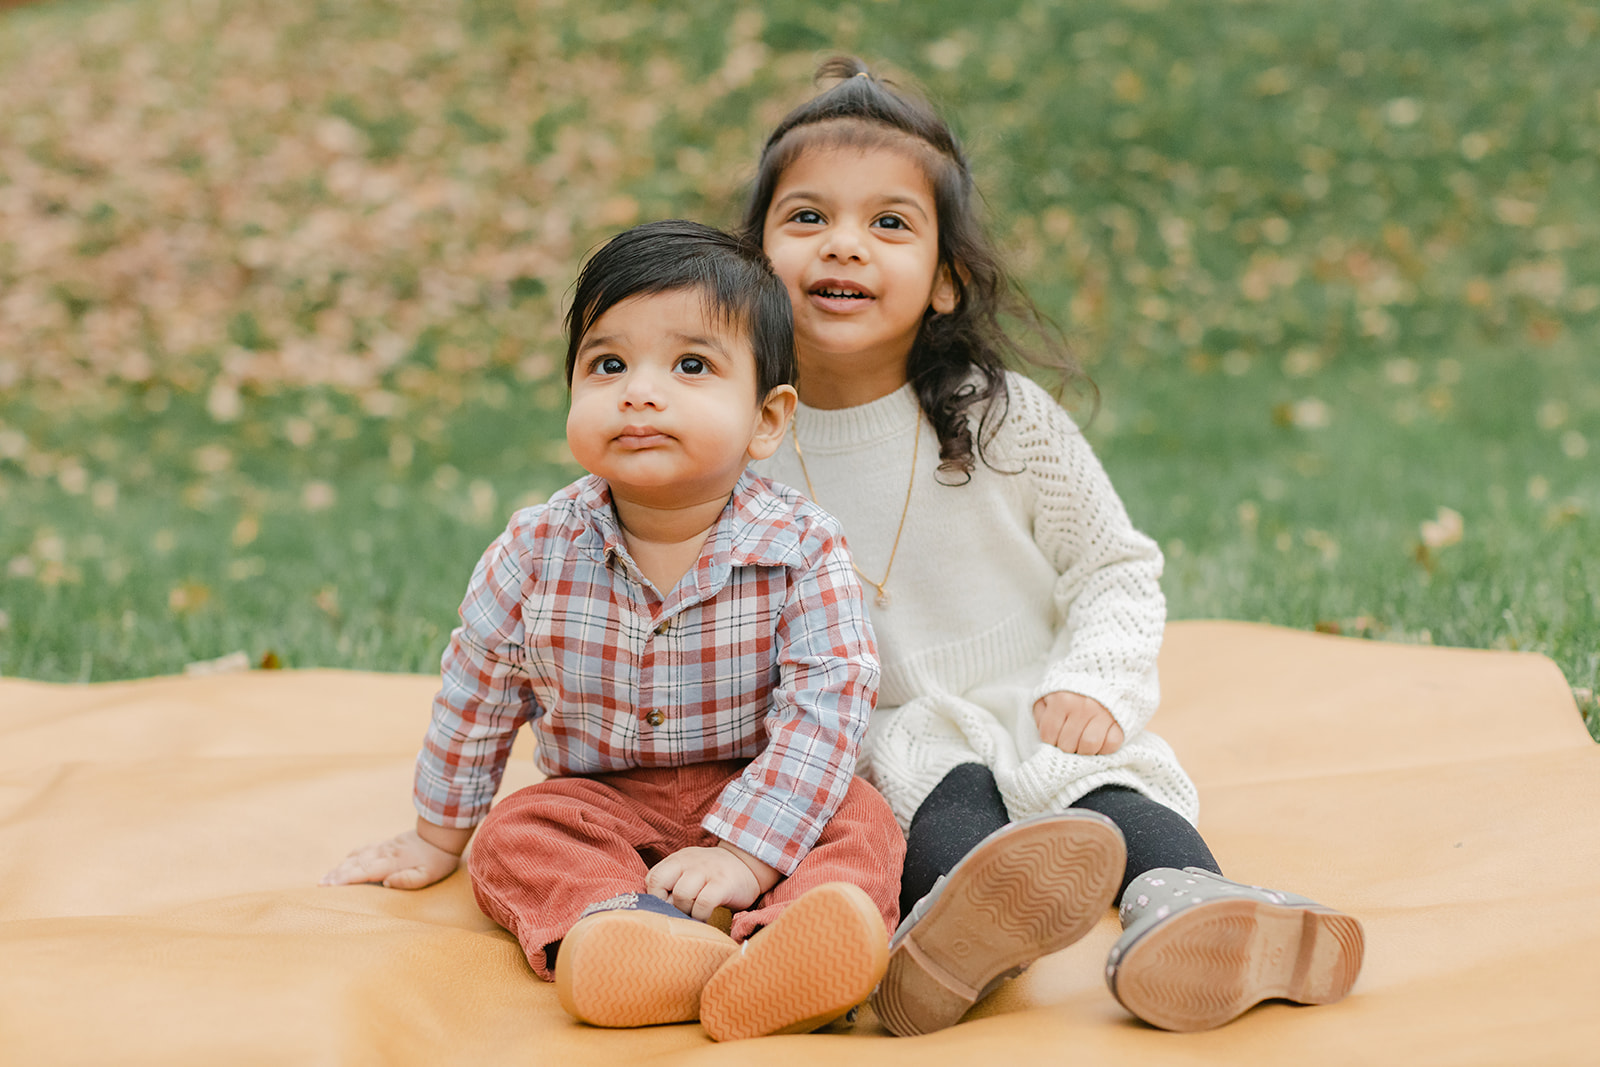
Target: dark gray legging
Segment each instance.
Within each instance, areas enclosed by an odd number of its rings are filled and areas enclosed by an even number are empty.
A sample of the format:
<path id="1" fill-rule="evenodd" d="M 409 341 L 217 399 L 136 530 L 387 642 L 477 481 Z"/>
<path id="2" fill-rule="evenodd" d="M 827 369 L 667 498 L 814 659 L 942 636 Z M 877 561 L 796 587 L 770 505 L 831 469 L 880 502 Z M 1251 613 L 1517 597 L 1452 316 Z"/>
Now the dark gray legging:
<path id="1" fill-rule="evenodd" d="M 991 771 L 980 763 L 959 764 L 946 775 L 919 807 L 910 826 L 901 893 L 902 916 L 932 888 L 933 883 L 985 838 L 1011 821 Z M 1123 833 L 1127 846 L 1127 863 L 1117 899 L 1135 877 L 1153 868 L 1197 866 L 1221 875 L 1221 870 L 1197 830 L 1178 813 L 1132 789 L 1116 786 L 1096 788 L 1072 806 L 1096 811 L 1110 818 Z"/>

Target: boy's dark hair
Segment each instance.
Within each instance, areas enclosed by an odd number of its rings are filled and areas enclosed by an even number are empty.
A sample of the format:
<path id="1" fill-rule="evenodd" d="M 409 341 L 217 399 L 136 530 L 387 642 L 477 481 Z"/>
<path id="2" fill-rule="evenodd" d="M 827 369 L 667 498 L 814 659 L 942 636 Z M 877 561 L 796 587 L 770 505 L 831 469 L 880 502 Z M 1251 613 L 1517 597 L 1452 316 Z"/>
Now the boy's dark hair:
<path id="1" fill-rule="evenodd" d="M 874 75 L 855 57 L 836 57 L 824 63 L 815 74 L 818 84 L 837 79 L 835 84 L 790 112 L 775 128 L 765 144 L 755 182 L 737 233 L 760 244 L 768 210 L 782 173 L 808 148 L 893 148 L 909 152 L 922 166 L 933 190 L 937 215 L 939 261 L 950 273 L 958 303 L 950 314 L 926 313 L 908 358 L 907 377 L 940 441 L 940 471 L 970 477 L 976 457 L 987 462 L 982 450 L 1007 410 L 1004 373 L 1008 360 L 1055 367 L 1067 379 L 1086 379 L 1063 343 L 1051 343 L 1054 330 L 1005 272 L 998 253 L 983 224 L 969 162 L 951 127 L 926 101 L 902 92 Z M 1008 336 L 1000 321 L 1003 314 L 1031 321 L 1051 350 L 1044 358 L 1024 350 Z M 968 415 L 973 411 L 979 415 L 976 441 Z"/>
<path id="2" fill-rule="evenodd" d="M 723 231 L 688 220 L 666 220 L 636 226 L 609 239 L 581 268 L 566 321 L 568 340 L 565 370 L 567 386 L 571 387 L 578 350 L 586 333 L 605 312 L 629 298 L 691 289 L 701 291 L 712 314 L 722 322 L 743 327 L 754 351 L 758 402 L 779 384 L 793 384 L 796 374 L 791 304 L 784 283 L 777 277 L 760 246 Z"/>

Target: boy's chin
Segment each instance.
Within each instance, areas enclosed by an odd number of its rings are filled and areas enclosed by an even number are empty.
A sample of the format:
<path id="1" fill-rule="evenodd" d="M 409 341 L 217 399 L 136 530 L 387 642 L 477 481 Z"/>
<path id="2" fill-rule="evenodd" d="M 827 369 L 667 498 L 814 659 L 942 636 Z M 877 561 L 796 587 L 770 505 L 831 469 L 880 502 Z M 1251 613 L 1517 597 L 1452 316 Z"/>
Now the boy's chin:
<path id="1" fill-rule="evenodd" d="M 633 479 L 622 481 L 607 479 L 614 501 L 629 505 L 659 509 L 677 509 L 728 496 L 739 479 L 736 473 L 732 478 L 688 482 L 676 479 L 657 482 Z"/>

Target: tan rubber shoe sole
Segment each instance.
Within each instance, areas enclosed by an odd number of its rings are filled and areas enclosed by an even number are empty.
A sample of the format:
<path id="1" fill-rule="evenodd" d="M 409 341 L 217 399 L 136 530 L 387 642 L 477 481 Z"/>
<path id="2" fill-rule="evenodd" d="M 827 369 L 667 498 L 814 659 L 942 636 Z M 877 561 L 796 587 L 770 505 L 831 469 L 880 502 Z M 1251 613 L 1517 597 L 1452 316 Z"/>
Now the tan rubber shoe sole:
<path id="1" fill-rule="evenodd" d="M 1098 813 L 1084 811 L 1014 823 L 985 839 L 951 871 L 929 910 L 892 949 L 886 976 L 872 1000 L 875 1012 L 892 1034 L 907 1036 L 929 1033 L 954 1025 L 995 982 L 1013 970 L 1080 940 L 1109 909 L 1125 869 L 1126 849 L 1121 833 L 1111 821 Z"/>
<path id="2" fill-rule="evenodd" d="M 1197 1031 L 1223 1025 L 1261 1001 L 1278 998 L 1305 1004 L 1327 1004 L 1343 999 L 1361 971 L 1365 939 L 1360 922 L 1352 916 L 1318 906 L 1281 905 L 1246 899 L 1223 899 L 1205 902 L 1172 914 L 1127 948 L 1115 968 L 1112 992 L 1130 1012 L 1152 1025 L 1175 1031 Z"/>
<path id="3" fill-rule="evenodd" d="M 768 1035 L 806 1033 L 832 1022 L 866 1000 L 883 975 L 888 956 L 888 934 L 879 911 L 865 891 L 850 883 L 824 883 L 803 894 L 770 925 L 745 942 L 741 952 L 729 958 L 707 983 L 701 1001 L 700 1021 L 712 1040 L 727 1041 Z"/>
<path id="4" fill-rule="evenodd" d="M 578 921 L 566 935 L 556 956 L 555 982 L 562 1007 L 578 1020 L 600 1027 L 632 1027 L 697 1020 L 703 987 L 720 966 L 738 951 L 738 944 L 721 931 L 693 920 L 634 910 L 597 912 Z"/>

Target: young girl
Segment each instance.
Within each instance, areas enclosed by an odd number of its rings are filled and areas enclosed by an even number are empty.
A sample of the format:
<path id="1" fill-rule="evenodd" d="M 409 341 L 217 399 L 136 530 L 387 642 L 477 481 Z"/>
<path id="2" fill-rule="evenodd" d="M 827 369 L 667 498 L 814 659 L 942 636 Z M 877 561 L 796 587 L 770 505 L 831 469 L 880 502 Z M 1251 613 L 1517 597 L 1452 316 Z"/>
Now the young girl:
<path id="1" fill-rule="evenodd" d="M 1005 365 L 1018 351 L 1001 326 L 1001 314 L 1032 310 L 1013 290 L 978 219 L 971 170 L 950 128 L 928 105 L 881 82 L 855 60 L 833 59 L 818 74 L 837 83 L 784 118 L 767 141 L 741 231 L 764 246 L 793 301 L 801 399 L 788 446 L 759 465 L 761 472 L 801 489 L 841 520 L 869 597 L 884 672 L 863 755 L 863 771 L 889 800 L 908 836 L 900 925 L 873 1005 L 889 1030 L 904 1036 L 948 1027 L 1007 976 L 1082 937 L 1119 893 L 1124 931 L 1106 963 L 1110 990 L 1128 1010 L 1153 1025 L 1181 1031 L 1217 1027 L 1268 997 L 1323 1004 L 1343 998 L 1359 973 L 1364 943 L 1358 921 L 1303 898 L 1227 881 L 1197 830 L 1198 794 L 1170 747 L 1146 728 L 1158 702 L 1156 663 L 1165 621 L 1159 548 L 1136 529 L 1080 431 L 1047 392 Z"/>

